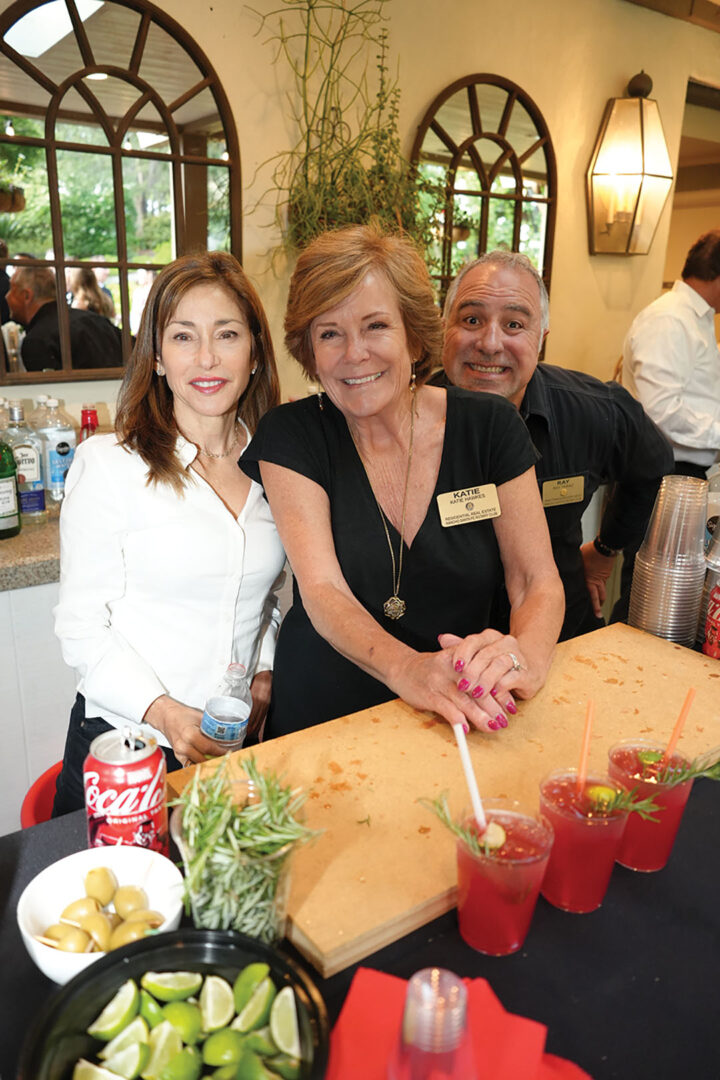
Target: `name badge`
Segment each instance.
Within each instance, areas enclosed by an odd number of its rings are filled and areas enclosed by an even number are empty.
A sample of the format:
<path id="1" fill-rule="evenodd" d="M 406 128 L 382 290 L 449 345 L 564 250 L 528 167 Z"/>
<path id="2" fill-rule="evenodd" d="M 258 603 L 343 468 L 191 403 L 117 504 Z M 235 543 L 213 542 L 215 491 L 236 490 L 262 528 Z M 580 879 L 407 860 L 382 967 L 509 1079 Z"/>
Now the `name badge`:
<path id="1" fill-rule="evenodd" d="M 499 517 L 501 513 L 496 487 L 493 483 L 444 493 L 437 496 L 437 503 L 442 526 L 449 527 L 492 518 Z"/>
<path id="2" fill-rule="evenodd" d="M 558 506 L 582 501 L 584 497 L 584 476 L 579 476 L 545 481 L 542 486 L 542 506 L 547 507 Z"/>

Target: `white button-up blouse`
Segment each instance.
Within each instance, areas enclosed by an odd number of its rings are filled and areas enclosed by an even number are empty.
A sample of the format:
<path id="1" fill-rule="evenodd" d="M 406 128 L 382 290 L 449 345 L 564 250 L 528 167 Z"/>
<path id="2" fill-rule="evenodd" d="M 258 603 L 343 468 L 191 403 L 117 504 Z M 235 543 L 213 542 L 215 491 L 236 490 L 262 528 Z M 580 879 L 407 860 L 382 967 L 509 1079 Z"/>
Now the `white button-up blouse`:
<path id="1" fill-rule="evenodd" d="M 164 484 L 146 484 L 147 467 L 140 457 L 119 447 L 114 435 L 96 436 L 79 445 L 67 479 L 60 523 L 61 545 L 61 581 L 54 623 L 65 661 L 78 672 L 78 690 L 86 697 L 86 716 L 100 716 L 116 727 L 128 720 L 139 723 L 152 702 L 163 693 L 201 710 L 231 661 L 245 664 L 250 680 L 256 672 L 271 669 L 280 614 L 275 594 L 281 583 L 285 556 L 263 489 L 253 481 L 244 507 L 236 520 L 209 484 L 188 468 L 196 456 L 196 446 L 179 437 L 176 452 L 189 474 L 183 497 Z M 163 734 L 155 732 L 160 744 L 170 745 Z"/>

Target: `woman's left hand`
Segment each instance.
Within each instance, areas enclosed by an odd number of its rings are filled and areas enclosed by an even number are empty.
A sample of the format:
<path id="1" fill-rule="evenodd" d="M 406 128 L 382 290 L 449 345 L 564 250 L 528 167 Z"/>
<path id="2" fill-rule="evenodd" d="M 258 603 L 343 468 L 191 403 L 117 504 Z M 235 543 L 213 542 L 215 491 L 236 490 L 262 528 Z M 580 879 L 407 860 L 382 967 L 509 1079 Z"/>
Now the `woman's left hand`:
<path id="1" fill-rule="evenodd" d="M 494 629 L 487 629 L 481 633 L 462 638 L 452 634 L 440 634 L 438 640 L 441 647 L 451 652 L 453 668 L 457 672 L 458 689 L 476 698 L 489 694 L 512 716 L 516 711 L 514 698 L 531 698 L 544 683 L 547 671 L 535 671 L 527 659 L 518 640 L 511 635 L 504 635 Z"/>
<path id="2" fill-rule="evenodd" d="M 259 732 L 264 724 L 271 698 L 272 682 L 272 671 L 266 670 L 256 674 L 251 683 L 251 691 L 253 703 L 248 723 L 248 735 L 253 735 Z"/>

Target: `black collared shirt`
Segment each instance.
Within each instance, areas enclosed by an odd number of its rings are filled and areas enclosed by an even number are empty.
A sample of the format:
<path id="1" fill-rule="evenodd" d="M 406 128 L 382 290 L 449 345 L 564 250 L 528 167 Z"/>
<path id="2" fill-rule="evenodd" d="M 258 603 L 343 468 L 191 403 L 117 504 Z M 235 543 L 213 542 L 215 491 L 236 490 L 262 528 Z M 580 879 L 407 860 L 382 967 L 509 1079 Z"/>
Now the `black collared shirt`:
<path id="1" fill-rule="evenodd" d="M 540 362 L 528 385 L 519 411 L 541 456 L 536 468 L 541 497 L 546 482 L 582 478 L 582 496 L 578 497 L 579 483 L 574 483 L 574 501 L 545 508 L 554 556 L 566 592 L 566 614 L 560 640 L 582 634 L 602 624 L 593 615 L 580 549 L 582 542 L 581 518 L 596 490 L 602 484 L 610 485 L 599 532 L 603 543 L 616 550 L 641 543 L 662 476 L 673 471 L 673 455 L 669 442 L 632 396 L 616 382 L 605 383 L 589 375 Z M 430 380 L 437 385 L 450 385 L 443 371 Z"/>

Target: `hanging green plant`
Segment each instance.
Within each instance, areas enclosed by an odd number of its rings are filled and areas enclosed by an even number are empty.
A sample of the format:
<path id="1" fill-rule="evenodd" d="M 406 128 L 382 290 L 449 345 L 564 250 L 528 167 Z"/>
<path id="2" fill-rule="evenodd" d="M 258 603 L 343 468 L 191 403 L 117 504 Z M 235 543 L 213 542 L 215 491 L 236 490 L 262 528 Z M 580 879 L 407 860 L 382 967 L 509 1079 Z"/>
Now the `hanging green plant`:
<path id="1" fill-rule="evenodd" d="M 427 252 L 436 220 L 446 203 L 444 187 L 431 180 L 424 180 L 402 154 L 398 132 L 399 85 L 389 78 L 387 62 L 388 38 L 384 9 L 388 0 L 283 0 L 283 6 L 260 16 L 262 30 L 275 18 L 279 26 L 268 39 L 277 45 L 276 63 L 284 57 L 293 72 L 296 90 L 290 106 L 300 134 L 294 148 L 275 157 L 272 185 L 278 195 L 277 214 L 286 249 L 299 250 L 325 230 L 377 219 L 389 230 L 406 232 Z M 370 91 L 370 48 L 376 54 L 375 92 Z"/>

